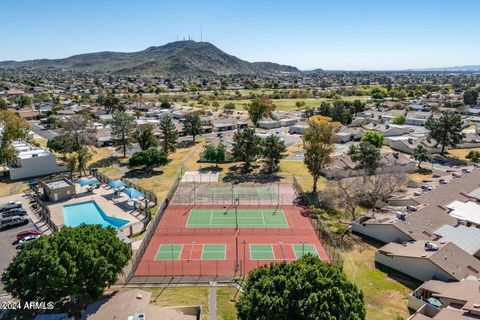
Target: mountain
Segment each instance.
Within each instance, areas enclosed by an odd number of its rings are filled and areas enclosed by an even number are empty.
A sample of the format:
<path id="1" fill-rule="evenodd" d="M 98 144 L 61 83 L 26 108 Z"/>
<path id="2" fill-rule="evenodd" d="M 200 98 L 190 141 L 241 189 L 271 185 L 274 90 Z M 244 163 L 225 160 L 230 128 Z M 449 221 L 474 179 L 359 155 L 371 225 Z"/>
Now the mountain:
<path id="1" fill-rule="evenodd" d="M 296 67 L 289 66 L 268 62 L 247 62 L 224 52 L 209 42 L 197 42 L 190 40 L 173 42 L 162 46 L 150 47 L 142 51 L 129 53 L 119 52 L 101 52 L 76 55 L 62 59 L 42 59 L 17 62 L 13 61 L 0 62 L 0 68 L 25 68 L 39 70 L 45 70 L 49 69 L 60 70 L 95 71 L 106 72 L 128 75 L 155 76 L 160 75 L 178 75 L 182 76 L 203 75 L 257 74 L 301 73 Z"/>
<path id="2" fill-rule="evenodd" d="M 444 67 L 436 68 L 432 68 L 414 69 L 410 69 L 407 71 L 414 71 L 435 72 L 480 72 L 480 65 L 467 65 L 465 66 Z"/>

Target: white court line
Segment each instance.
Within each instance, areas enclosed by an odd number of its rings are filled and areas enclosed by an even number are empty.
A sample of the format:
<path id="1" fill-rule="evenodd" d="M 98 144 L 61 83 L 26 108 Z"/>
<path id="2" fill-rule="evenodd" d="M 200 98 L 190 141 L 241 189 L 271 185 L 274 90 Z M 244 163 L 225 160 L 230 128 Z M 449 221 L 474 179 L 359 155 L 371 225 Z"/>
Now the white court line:
<path id="1" fill-rule="evenodd" d="M 194 245 L 195 247 L 195 242 L 192 242 L 191 250 L 190 250 L 188 262 L 189 261 L 193 260 L 191 258 L 193 253 Z"/>

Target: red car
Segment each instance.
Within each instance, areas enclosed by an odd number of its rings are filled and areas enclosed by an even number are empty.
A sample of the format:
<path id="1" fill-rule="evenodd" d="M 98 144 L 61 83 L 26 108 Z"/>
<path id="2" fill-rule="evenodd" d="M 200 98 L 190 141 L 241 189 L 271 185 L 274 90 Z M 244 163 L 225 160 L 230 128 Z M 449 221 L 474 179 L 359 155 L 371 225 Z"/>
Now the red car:
<path id="1" fill-rule="evenodd" d="M 16 235 L 17 240 L 20 240 L 28 236 L 34 236 L 41 235 L 42 233 L 40 230 L 36 229 L 28 229 L 30 230 L 25 230 L 21 232 Z"/>

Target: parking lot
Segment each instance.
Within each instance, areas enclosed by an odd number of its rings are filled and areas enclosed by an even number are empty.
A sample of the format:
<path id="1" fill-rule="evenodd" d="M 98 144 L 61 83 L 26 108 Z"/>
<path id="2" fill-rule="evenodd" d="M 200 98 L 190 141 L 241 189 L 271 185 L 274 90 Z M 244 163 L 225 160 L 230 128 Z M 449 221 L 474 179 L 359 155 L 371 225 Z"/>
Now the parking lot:
<path id="1" fill-rule="evenodd" d="M 17 251 L 16 247 L 17 247 L 16 235 L 20 232 L 26 230 L 35 228 L 34 224 L 30 221 L 26 224 L 0 230 L 0 275 L 9 264 L 15 255 Z M 22 198 L 19 194 L 15 196 L 13 196 L 2 198 L 0 198 L 0 205 L 7 203 L 9 201 L 23 201 L 23 207 L 30 213 L 27 203 L 26 199 Z M 0 281 L 0 302 L 10 299 L 9 295 L 3 290 L 3 286 Z"/>

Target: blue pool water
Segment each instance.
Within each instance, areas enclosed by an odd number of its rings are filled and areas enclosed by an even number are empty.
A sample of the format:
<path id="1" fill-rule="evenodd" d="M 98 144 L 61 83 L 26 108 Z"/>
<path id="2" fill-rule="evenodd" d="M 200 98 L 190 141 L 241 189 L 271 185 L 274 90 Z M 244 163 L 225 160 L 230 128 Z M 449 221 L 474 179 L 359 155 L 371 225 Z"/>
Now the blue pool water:
<path id="1" fill-rule="evenodd" d="M 118 228 L 130 222 L 129 221 L 109 216 L 105 214 L 101 208 L 94 200 L 90 201 L 72 204 L 63 206 L 64 224 L 67 226 L 74 227 L 78 226 L 82 224 L 98 224 L 104 227 L 110 226 L 114 228 Z"/>

